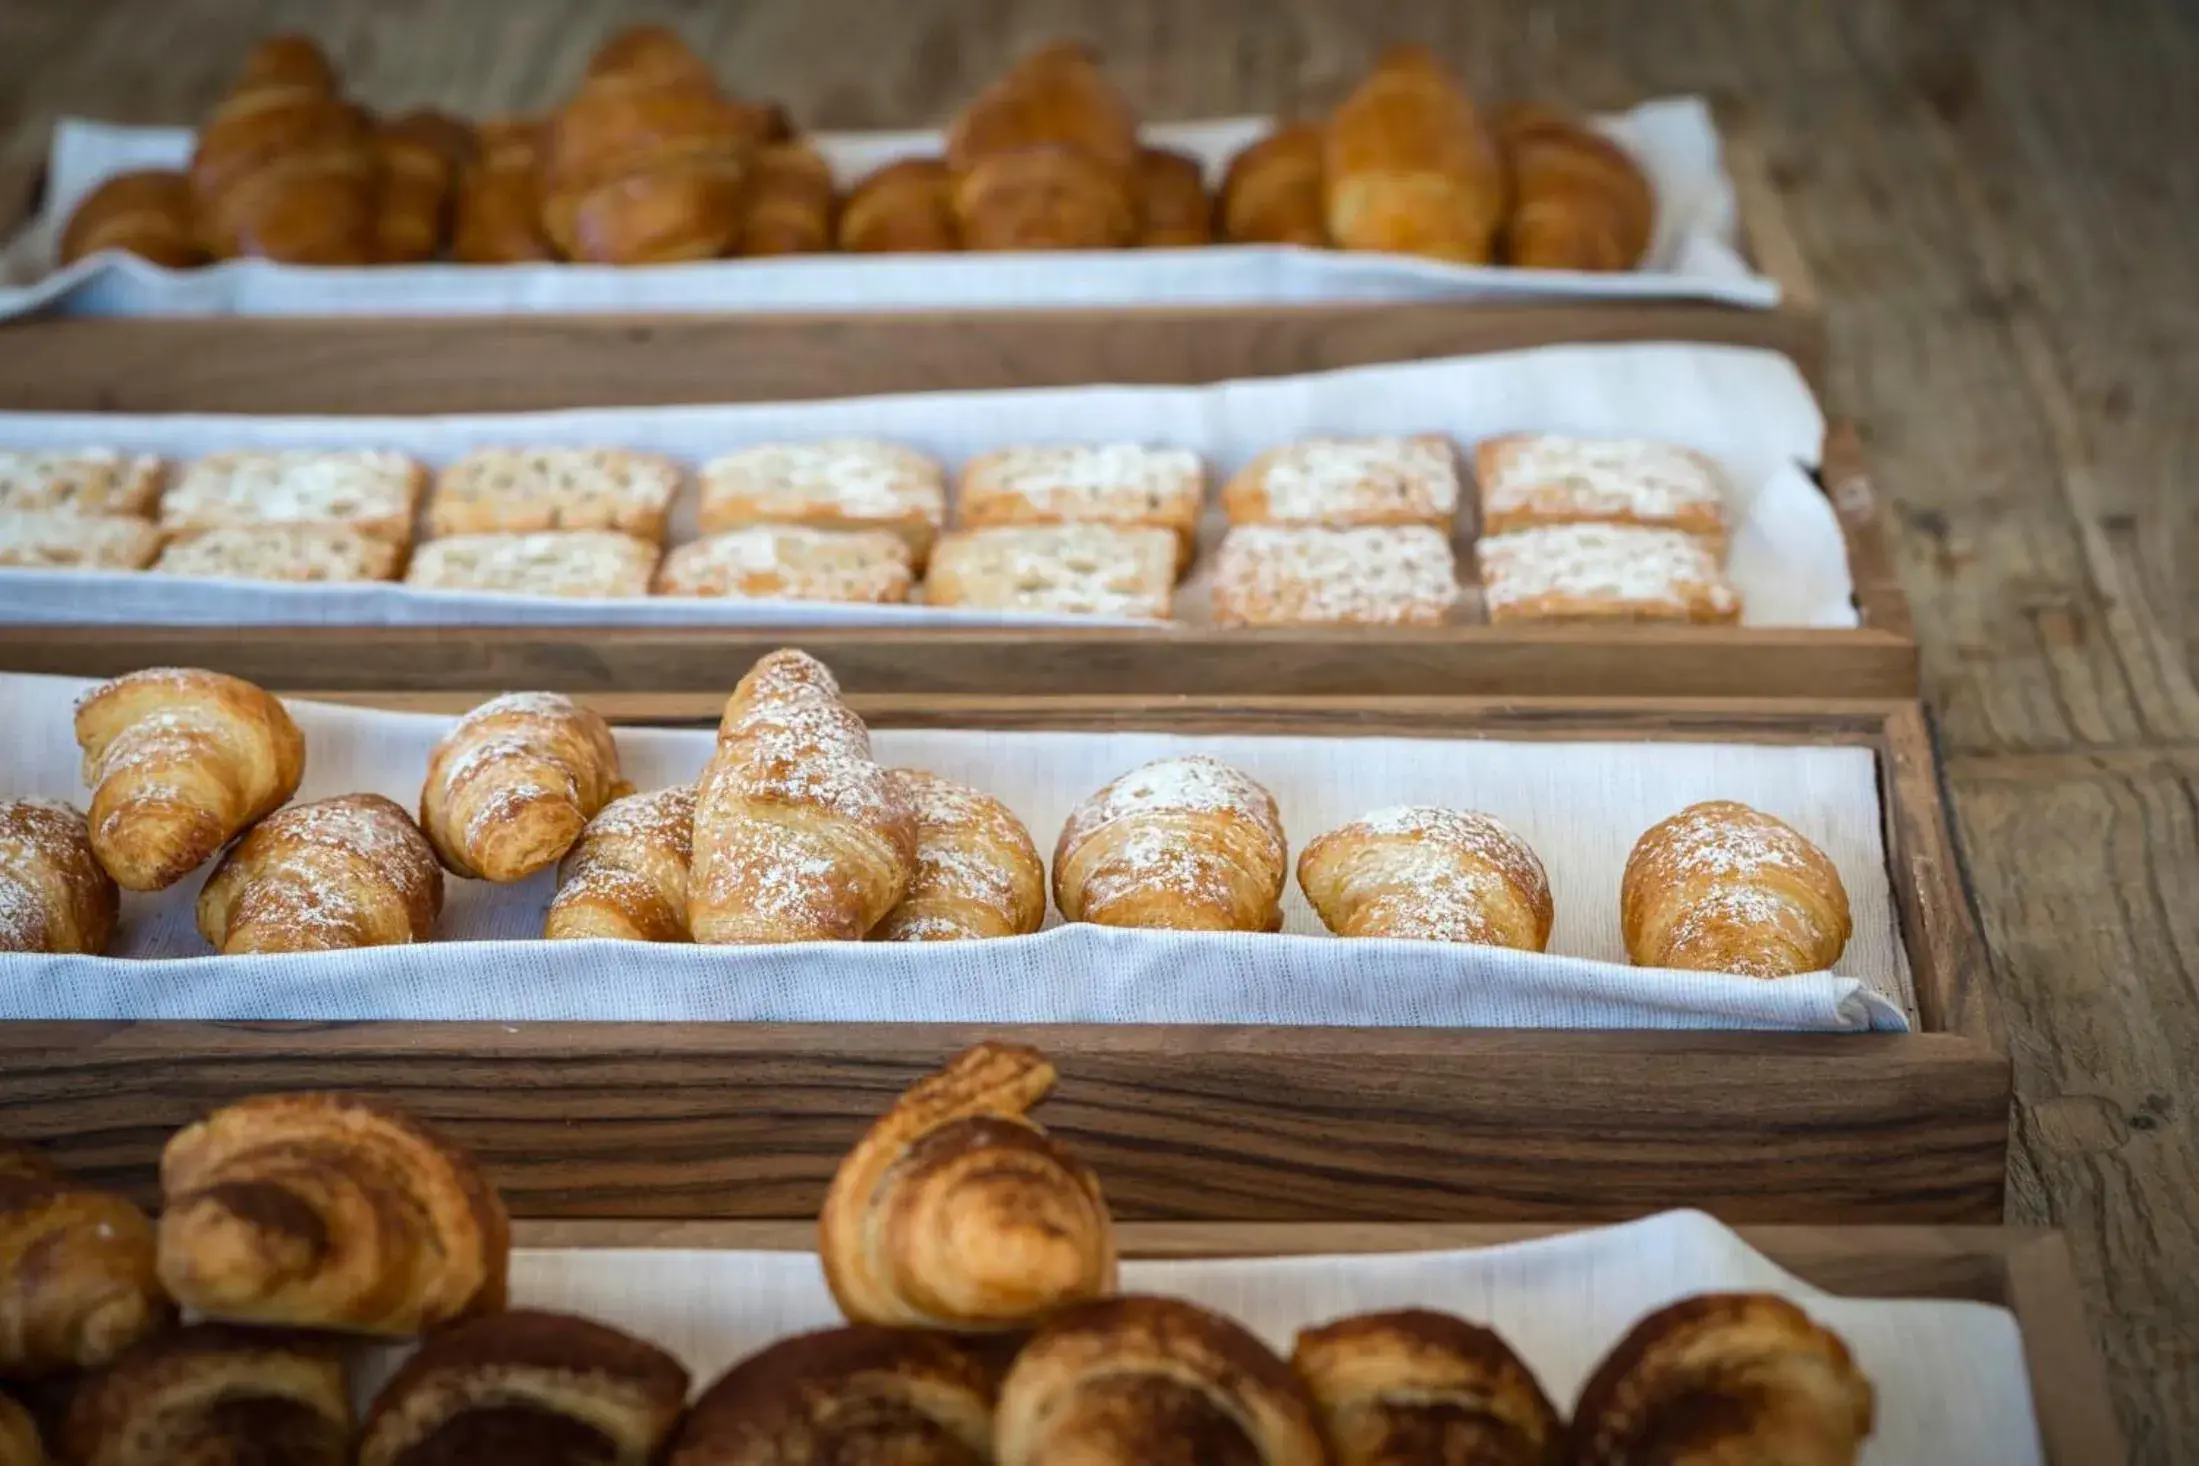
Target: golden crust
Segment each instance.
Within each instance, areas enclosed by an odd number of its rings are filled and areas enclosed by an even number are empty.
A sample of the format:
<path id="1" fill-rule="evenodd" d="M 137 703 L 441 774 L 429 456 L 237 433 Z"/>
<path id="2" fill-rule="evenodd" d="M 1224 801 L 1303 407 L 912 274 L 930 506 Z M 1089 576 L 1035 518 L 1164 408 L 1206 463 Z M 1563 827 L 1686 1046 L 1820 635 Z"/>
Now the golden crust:
<path id="1" fill-rule="evenodd" d="M 617 748 L 608 724 L 596 713 L 556 693 L 510 693 L 482 703 L 457 722 L 432 750 L 420 801 L 420 825 L 445 867 L 456 875 L 504 883 L 520 880 L 559 861 L 579 838 L 587 824 L 610 800 L 631 789 L 620 778 Z"/>
<path id="2" fill-rule="evenodd" d="M 971 250 L 1129 247 L 1138 233 L 1137 169 L 1139 150 L 1135 122 L 1126 104 L 1101 75 L 1094 54 L 1080 46 L 1059 42 L 1024 58 L 978 95 L 956 118 L 947 139 L 946 161 L 955 178 L 954 202 L 963 246 Z"/>
<path id="3" fill-rule="evenodd" d="M 1372 73 L 1337 108 L 1328 122 L 1324 160 L 1326 214 L 1329 234 L 1340 247 L 1421 255 L 1464 264 L 1489 264 L 1506 211 L 1505 179 L 1496 145 L 1465 91 L 1434 55 L 1422 46 L 1398 46 L 1385 53 Z"/>
<path id="4" fill-rule="evenodd" d="M 1045 867 L 1025 826 L 1004 804 L 984 793 L 924 771 L 897 768 L 888 772 L 907 796 L 918 817 L 917 868 L 902 899 L 869 935 L 871 940 L 922 941 L 1004 937 L 1036 932 L 1044 921 L 1047 901 Z"/>
<path id="5" fill-rule="evenodd" d="M 1511 209 L 1503 230 L 1502 251 L 1505 262 L 1516 267 L 1603 271 L 1635 269 L 1650 244 L 1656 205 L 1646 176 L 1627 151 L 1584 122 L 1547 107 L 1518 102 L 1498 112 L 1495 127 L 1510 183 Z"/>
<path id="6" fill-rule="evenodd" d="M 1336 1466 L 1553 1466 L 1565 1424 L 1530 1370 L 1495 1332 L 1441 1312 L 1407 1309 L 1347 1317 L 1298 1334 L 1291 1364 L 1317 1403 Z"/>
<path id="7" fill-rule="evenodd" d="M 38 1378 L 105 1365 L 130 1346 L 170 1325 L 174 1313 L 155 1273 L 155 1231 L 144 1213 L 123 1197 L 78 1184 L 49 1171 L 35 1175 L 27 1166 L 16 1172 L 0 1171 L 0 1378 Z"/>
<path id="8" fill-rule="evenodd" d="M 406 811 L 381 795 L 359 794 L 289 806 L 254 826 L 226 852 L 200 892 L 196 913 L 200 933 L 222 954 L 310 952 L 424 942 L 442 908 L 445 884 L 433 849 Z"/>
<path id="9" fill-rule="evenodd" d="M 1053 891 L 1064 919 L 1115 926 L 1197 930 L 1278 931 L 1282 923 L 1280 900 L 1287 874 L 1287 846 L 1277 807 L 1271 793 L 1240 771 L 1204 755 L 1157 760 L 1127 772 L 1080 803 L 1065 823 L 1054 853 Z"/>
<path id="10" fill-rule="evenodd" d="M 1289 123 L 1235 155 L 1225 175 L 1219 205 L 1224 236 L 1233 243 L 1320 246 L 1329 244 L 1323 197 L 1324 130 L 1317 123 Z"/>
<path id="11" fill-rule="evenodd" d="M 1783 821 L 1734 801 L 1710 801 L 1690 806 L 1643 833 L 1628 857 L 1621 884 L 1621 925 L 1631 959 L 1636 965 L 1725 972 L 1764 978 L 1827 970 L 1839 959 L 1853 930 L 1849 900 L 1836 868 L 1821 850 Z"/>
<path id="12" fill-rule="evenodd" d="M 173 1466 L 177 1463 L 267 1462 L 272 1466 L 349 1466 L 352 1417 L 341 1356 L 330 1343 L 288 1333 L 241 1329 L 217 1323 L 197 1323 L 145 1341 L 105 1370 L 86 1379 L 73 1394 L 60 1434 L 62 1456 L 74 1466 Z"/>
<path id="13" fill-rule="evenodd" d="M 958 523 L 967 530 L 1001 526 L 1096 524 L 1167 529 L 1178 538 L 1176 573 L 1180 576 L 1191 563 L 1205 490 L 1205 465 L 1189 450 L 1117 442 L 1103 445 L 1025 445 L 998 449 L 972 456 L 961 469 L 957 507 Z"/>
<path id="14" fill-rule="evenodd" d="M 1404 806 L 1375 812 L 1325 833 L 1306 847 L 1298 861 L 1298 882 L 1328 929 L 1348 937 L 1389 937 L 1493 945 L 1538 952 L 1545 949 L 1555 914 L 1544 867 L 1527 843 L 1490 815 L 1426 806 Z"/>
<path id="15" fill-rule="evenodd" d="M 558 891 L 545 912 L 545 939 L 608 938 L 662 942 L 691 941 L 688 909 L 696 788 L 691 784 L 617 798 L 605 806 L 589 823 L 560 866 Z"/>
<path id="16" fill-rule="evenodd" d="M 1713 557 L 1723 557 L 1727 539 L 1724 476 L 1715 461 L 1691 449 L 1642 439 L 1579 438 L 1526 432 L 1483 439 L 1474 450 L 1482 533 L 1490 537 L 1544 525 L 1604 523 L 1679 530 L 1703 540 Z"/>
<path id="17" fill-rule="evenodd" d="M 664 455 L 613 448 L 486 448 L 469 453 L 440 470 L 428 509 L 429 530 L 434 536 L 552 531 L 613 531 L 661 544 L 670 509 L 686 478 L 685 469 Z"/>
<path id="18" fill-rule="evenodd" d="M 119 911 L 119 893 L 115 882 L 99 863 L 91 843 L 85 816 L 72 805 L 53 801 L 15 800 L 0 805 L 0 951 L 103 954 L 112 940 Z"/>

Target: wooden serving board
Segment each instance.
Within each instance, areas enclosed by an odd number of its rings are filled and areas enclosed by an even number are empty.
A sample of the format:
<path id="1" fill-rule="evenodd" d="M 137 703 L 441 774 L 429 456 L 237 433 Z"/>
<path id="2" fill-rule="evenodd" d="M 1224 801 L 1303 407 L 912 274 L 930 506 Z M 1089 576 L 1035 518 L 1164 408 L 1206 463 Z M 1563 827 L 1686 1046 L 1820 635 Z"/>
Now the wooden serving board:
<path id="1" fill-rule="evenodd" d="M 1872 1035 L 1227 1026 L 667 1023 L 0 1023 L 0 1132 L 48 1144 L 69 1167 L 144 1195 L 158 1145 L 206 1107 L 261 1090 L 338 1087 L 385 1094 L 446 1125 L 490 1163 L 520 1216 L 810 1217 L 840 1156 L 892 1097 L 959 1048 L 989 1035 L 1035 1043 L 1055 1060 L 1064 1082 L 1045 1115 L 1101 1168 L 1123 1216 L 1172 1219 L 1538 1221 L 1618 1218 L 1686 1204 L 1737 1222 L 1995 1222 L 2002 1212 L 2010 1076 L 1983 953 L 1943 813 L 1928 725 L 1913 702 L 1594 704 L 1441 698 L 1324 700 L 932 698 L 855 700 L 874 725 L 1473 737 L 1829 743 L 1872 748 L 1878 763 L 1891 887 L 1917 993 L 1920 1032 Z M 714 717 L 723 694 L 648 699 L 652 721 Z M 420 696 L 387 696 L 381 706 L 420 707 Z M 628 719 L 637 709 L 607 698 L 604 711 Z"/>

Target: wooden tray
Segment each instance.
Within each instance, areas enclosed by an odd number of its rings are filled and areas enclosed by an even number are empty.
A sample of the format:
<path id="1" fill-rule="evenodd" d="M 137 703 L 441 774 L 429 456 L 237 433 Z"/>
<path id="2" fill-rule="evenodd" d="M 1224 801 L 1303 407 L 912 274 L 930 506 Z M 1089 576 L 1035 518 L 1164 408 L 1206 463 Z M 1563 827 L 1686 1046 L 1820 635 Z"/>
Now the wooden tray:
<path id="1" fill-rule="evenodd" d="M 1094 1025 L 639 1023 L 0 1023 L 0 1132 L 52 1145 L 60 1162 L 116 1186 L 142 1182 L 164 1137 L 210 1105 L 262 1090 L 332 1086 L 386 1093 L 447 1124 L 493 1165 L 517 1214 L 534 1216 L 676 1215 L 727 1218 L 812 1216 L 836 1160 L 890 1098 L 953 1051 L 990 1033 L 1034 1042 L 1054 1057 L 1066 1079 L 1046 1118 L 1090 1153 L 1123 1216 L 1233 1220 L 1582 1220 L 1697 1205 L 1736 1222 L 1994 1222 L 2001 1216 L 2011 1080 L 1983 956 L 1944 818 L 1927 724 L 1915 703 L 1595 704 L 1454 699 L 1308 700 L 856 698 L 873 726 L 1152 729 L 1181 732 L 1834 743 L 1876 750 L 1897 919 L 1914 975 L 1922 1031 L 1871 1035 Z M 723 695 L 594 700 L 613 718 L 714 720 Z M 452 708 L 478 694 L 372 698 L 383 706 Z"/>

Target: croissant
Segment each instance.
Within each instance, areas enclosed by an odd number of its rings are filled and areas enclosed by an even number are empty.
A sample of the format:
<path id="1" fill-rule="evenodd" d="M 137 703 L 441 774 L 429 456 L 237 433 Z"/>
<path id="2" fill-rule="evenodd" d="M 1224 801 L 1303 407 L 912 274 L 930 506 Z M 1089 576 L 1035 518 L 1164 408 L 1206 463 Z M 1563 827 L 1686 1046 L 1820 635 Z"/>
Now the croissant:
<path id="1" fill-rule="evenodd" d="M 591 821 L 560 867 L 558 889 L 546 913 L 544 936 L 549 939 L 611 938 L 659 942 L 689 942 L 688 908 L 695 788 L 690 785 L 622 797 L 605 806 Z"/>
<path id="2" fill-rule="evenodd" d="M 205 264 L 207 257 L 196 236 L 189 179 L 183 173 L 169 170 L 141 170 L 116 174 L 104 180 L 78 203 L 63 231 L 59 259 L 65 265 L 107 249 L 120 249 L 160 266 L 179 270 Z"/>
<path id="3" fill-rule="evenodd" d="M 921 770 L 897 769 L 890 772 L 915 810 L 918 823 L 915 872 L 902 899 L 870 933 L 871 940 L 919 941 L 1012 936 L 1036 932 L 1043 923 L 1046 907 L 1045 868 L 1025 827 L 1005 805 L 988 795 Z"/>
<path id="4" fill-rule="evenodd" d="M 1213 205 L 1206 191 L 1203 170 L 1198 160 L 1181 152 L 1148 147 L 1139 150 L 1138 181 L 1141 222 L 1140 245 L 1147 247 L 1185 247 L 1211 243 Z"/>
<path id="5" fill-rule="evenodd" d="M 1398 46 L 1385 53 L 1370 76 L 1337 108 L 1328 125 L 1324 152 L 1325 206 L 1328 234 L 1343 248 L 1406 253 L 1465 263 L 1489 263 L 1505 210 L 1505 182 L 1497 149 L 1465 91 L 1426 47 Z"/>
<path id="6" fill-rule="evenodd" d="M 963 246 L 976 250 L 1128 247 L 1138 239 L 1138 144 L 1134 118 L 1120 96 L 1108 85 L 1089 49 L 1058 42 L 1022 60 L 986 89 L 956 118 L 947 142 L 947 163 L 955 178 L 954 204 Z"/>
<path id="7" fill-rule="evenodd" d="M 1592 1372 L 1575 1405 L 1565 1460 L 1568 1466 L 1717 1466 L 1729 1462 L 1776 1462 L 1783 1466 L 1853 1466 L 1874 1424 L 1874 1392 L 1841 1339 L 1785 1299 L 1763 1294 L 1709 1294 L 1684 1299 L 1644 1317 Z"/>
<path id="8" fill-rule="evenodd" d="M 688 916 L 694 941 L 709 944 L 861 939 L 899 901 L 916 869 L 917 818 L 901 788 L 872 759 L 865 725 L 839 698 L 837 684 L 823 665 L 800 651 L 782 650 L 761 658 L 740 682 L 726 708 L 712 757 L 697 789 Z"/>
<path id="9" fill-rule="evenodd" d="M 755 158 L 744 196 L 738 253 L 749 257 L 821 252 L 833 248 L 834 187 L 831 171 L 823 156 L 805 142 L 791 141 L 765 146 Z"/>
<path id="10" fill-rule="evenodd" d="M 1315 1400 L 1336 1466 L 1556 1466 L 1565 1424 L 1529 1369 L 1495 1332 L 1440 1312 L 1411 1309 L 1345 1318 L 1298 1335 L 1291 1364 Z"/>
<path id="11" fill-rule="evenodd" d="M 15 800 L 0 805 L 0 951 L 91 954 L 103 954 L 113 938 L 119 911 L 118 887 L 95 856 L 85 816 L 71 805 L 55 801 Z"/>
<path id="12" fill-rule="evenodd" d="M 453 210 L 451 257 L 466 263 L 514 263 L 552 260 L 555 255 L 539 223 L 541 210 L 536 178 L 543 124 L 532 118 L 502 118 L 479 124 L 475 149 L 460 170 Z"/>
<path id="13" fill-rule="evenodd" d="M 737 1364 L 695 1401 L 667 1459 L 670 1466 L 988 1466 L 996 1380 L 978 1358 L 940 1335 L 857 1325 L 783 1339 Z"/>
<path id="14" fill-rule="evenodd" d="M 1298 864 L 1299 883 L 1326 927 L 1341 936 L 1414 938 L 1544 951 L 1555 913 L 1544 868 L 1529 845 L 1500 822 L 1487 815 L 1426 806 L 1404 806 L 1377 811 L 1322 835 L 1304 849 Z"/>
<path id="15" fill-rule="evenodd" d="M 74 1183 L 51 1172 L 35 1173 L 26 1162 L 19 1170 L 0 1172 L 0 1378 L 31 1378 L 106 1364 L 129 1346 L 166 1326 L 174 1316 L 155 1274 L 153 1225 L 139 1209 L 122 1197 Z"/>
<path id="16" fill-rule="evenodd" d="M 1296 1378 L 1257 1338 L 1230 1320 L 1177 1299 L 1129 1296 L 1076 1304 L 1050 1317 L 1016 1358 L 1001 1387 L 993 1441 L 999 1466 L 1149 1466 L 1165 1462 L 1226 1462 L 1248 1466 L 1328 1466 L 1313 1404 Z"/>
<path id="17" fill-rule="evenodd" d="M 358 1447 L 357 1466 L 435 1466 L 441 1462 L 469 1466 L 651 1466 L 680 1418 L 690 1380 L 680 1362 L 651 1344 L 587 1319 L 545 1312 L 513 1311 L 463 1322 L 433 1335 L 382 1388 L 368 1412 Z"/>
<path id="18" fill-rule="evenodd" d="M 127 890 L 165 889 L 202 863 L 238 832 L 283 804 L 296 791 L 304 770 L 304 739 L 280 702 L 257 686 L 217 672 L 162 668 L 132 673 L 94 688 L 76 707 L 75 733 L 84 754 L 83 780 L 93 791 L 89 820 L 91 845 L 102 866 Z"/>
<path id="19" fill-rule="evenodd" d="M 380 176 L 377 258 L 383 262 L 404 263 L 431 260 L 440 253 L 448 236 L 458 175 L 476 144 L 470 126 L 433 111 L 418 111 L 379 125 L 374 134 Z"/>
<path id="20" fill-rule="evenodd" d="M 1065 824 L 1053 856 L 1054 897 L 1065 919 L 1115 926 L 1204 930 L 1279 931 L 1288 850 L 1275 801 L 1268 791 L 1242 772 L 1203 755 L 1157 760 L 1126 773 L 1079 804 Z"/>
<path id="21" fill-rule="evenodd" d="M 1511 212 L 1503 230 L 1504 260 L 1514 266 L 1616 272 L 1635 268 L 1648 248 L 1654 223 L 1655 203 L 1644 173 L 1624 149 L 1584 123 L 1549 108 L 1516 103 L 1498 114 L 1495 133 L 1510 176 Z"/>
<path id="22" fill-rule="evenodd" d="M 201 127 L 189 174 L 200 243 L 216 259 L 250 254 L 295 264 L 352 265 L 371 263 L 377 250 L 377 156 L 365 116 L 343 100 L 335 72 L 321 50 L 302 36 L 279 36 L 254 46 L 236 83 Z"/>
<path id="23" fill-rule="evenodd" d="M 961 248 L 953 207 L 953 177 L 942 159 L 914 158 L 887 165 L 857 183 L 842 207 L 838 228 L 838 247 L 848 252 L 948 252 Z"/>
<path id="24" fill-rule="evenodd" d="M 380 795 L 358 794 L 292 806 L 256 825 L 226 853 L 201 891 L 196 911 L 199 932 L 222 954 L 304 952 L 406 944 L 425 940 L 443 906 L 443 877 L 432 848 L 402 808 Z"/>
<path id="25" fill-rule="evenodd" d="M 1723 972 L 1766 978 L 1828 970 L 1840 956 L 1852 932 L 1849 900 L 1836 868 L 1824 853 L 1784 822 L 1734 801 L 1696 803 L 1645 832 L 1632 849 L 1621 880 L 1621 928 L 1631 960 L 1637 965 Z"/>
<path id="26" fill-rule="evenodd" d="M 74 1394 L 58 1434 L 63 1456 L 73 1466 L 350 1466 L 351 1411 L 342 1359 L 329 1342 L 202 1322 L 168 1333 L 140 1345 L 103 1372 L 87 1378 Z"/>
<path id="27" fill-rule="evenodd" d="M 163 1206 L 158 1235 L 159 1275 L 177 1302 L 210 1318 L 391 1336 L 413 1335 L 466 1315 L 503 1307 L 510 1230 L 502 1201 L 467 1153 L 397 1108 L 355 1096 L 310 1093 L 254 1097 L 234 1103 L 179 1131 L 165 1147 L 160 1170 Z"/>
<path id="28" fill-rule="evenodd" d="M 1289 123 L 1234 156 L 1225 175 L 1219 204 L 1223 236 L 1232 242 L 1287 244 L 1318 247 L 1328 244 L 1323 192 L 1324 131 L 1315 123 Z"/>
<path id="29" fill-rule="evenodd" d="M 1103 1295 L 1116 1284 L 1114 1229 L 1095 1175 L 1027 1115 L 1055 1084 L 1055 1070 L 1039 1053 L 1024 1046 L 986 1042 L 964 1052 L 901 1096 L 842 1161 L 828 1190 L 820 1218 L 819 1254 L 828 1285 L 848 1318 L 853 1322 L 979 1331 L 1018 1326 L 1063 1302 Z"/>
<path id="30" fill-rule="evenodd" d="M 27 1409 L 10 1396 L 0 1392 L 0 1466 L 49 1466 L 36 1423 Z"/>
<path id="31" fill-rule="evenodd" d="M 509 693 L 481 704 L 457 722 L 432 750 L 420 805 L 420 825 L 448 870 L 461 876 L 505 883 L 520 880 L 561 860 L 603 805 L 631 788 L 620 780 L 617 751 L 610 728 L 599 715 L 556 693 Z"/>

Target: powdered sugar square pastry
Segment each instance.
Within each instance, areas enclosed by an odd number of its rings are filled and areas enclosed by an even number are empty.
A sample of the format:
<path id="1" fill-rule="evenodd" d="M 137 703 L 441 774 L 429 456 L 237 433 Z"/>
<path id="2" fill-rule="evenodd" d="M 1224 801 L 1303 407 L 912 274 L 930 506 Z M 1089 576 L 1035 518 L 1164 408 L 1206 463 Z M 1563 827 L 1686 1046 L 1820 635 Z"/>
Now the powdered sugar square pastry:
<path id="1" fill-rule="evenodd" d="M 669 510 L 685 474 L 679 463 L 661 455 L 607 448 L 487 448 L 474 451 L 446 466 L 438 475 L 428 514 L 432 535 L 560 530 L 611 530 L 662 543 Z"/>
<path id="2" fill-rule="evenodd" d="M 1741 599 L 1725 579 L 1716 556 L 1703 539 L 1674 530 L 1603 524 L 1569 524 L 1534 528 L 1480 539 L 1477 548 L 1485 602 L 1491 621 L 1642 622 L 1733 623 L 1741 614 Z"/>
<path id="3" fill-rule="evenodd" d="M 1222 500 L 1231 524 L 1314 523 L 1336 526 L 1423 524 L 1448 531 L 1459 503 L 1459 474 L 1456 453 L 1449 439 L 1437 433 L 1408 436 L 1323 437 L 1304 440 L 1263 452 L 1227 483 Z"/>
<path id="4" fill-rule="evenodd" d="M 61 512 L 94 515 L 150 517 L 164 480 L 164 464 L 157 456 L 124 454 L 110 448 L 53 451 L 0 449 L 0 511 Z"/>
<path id="5" fill-rule="evenodd" d="M 882 531 L 827 531 L 787 525 L 763 525 L 716 535 L 676 547 L 665 560 L 655 586 L 659 595 L 895 604 L 906 600 L 914 580 L 908 544 L 898 535 Z"/>
<path id="6" fill-rule="evenodd" d="M 151 567 L 153 572 L 192 577 L 299 582 L 366 582 L 395 580 L 403 550 L 397 544 L 342 527 L 309 524 L 236 527 L 209 530 L 168 545 Z"/>
<path id="7" fill-rule="evenodd" d="M 818 529 L 885 530 L 907 540 L 913 565 L 920 571 L 945 520 L 945 472 L 937 462 L 911 449 L 877 440 L 841 439 L 811 443 L 761 445 L 722 455 L 706 463 L 702 471 L 700 521 L 706 535 L 762 524 L 796 524 Z"/>
<path id="8" fill-rule="evenodd" d="M 173 532 L 186 533 L 227 526 L 278 523 L 338 524 L 398 543 L 409 543 L 415 514 L 428 477 L 424 465 L 403 454 L 378 450 L 316 451 L 283 450 L 213 453 L 189 465 L 161 502 L 161 522 Z"/>
<path id="9" fill-rule="evenodd" d="M 164 538 L 158 527 L 142 518 L 86 515 L 59 511 L 40 512 L 0 512 L 0 566 L 97 570 L 139 570 L 151 564 Z"/>
<path id="10" fill-rule="evenodd" d="M 637 598 L 646 596 L 661 550 L 652 542 L 612 531 L 563 531 L 522 534 L 459 535 L 430 541 L 416 551 L 404 583 L 420 588 L 589 599 Z"/>
<path id="11" fill-rule="evenodd" d="M 1420 525 L 1339 529 L 1296 525 L 1244 525 L 1229 530 L 1214 560 L 1213 613 L 1218 624 L 1259 626 L 1379 624 L 1440 625 L 1458 597 L 1456 561 L 1448 537 L 1439 530 Z"/>
<path id="12" fill-rule="evenodd" d="M 1088 524 L 967 529 L 944 535 L 935 551 L 926 587 L 927 600 L 934 605 L 1162 620 L 1170 614 L 1179 542 L 1173 532 L 1159 528 Z"/>
<path id="13" fill-rule="evenodd" d="M 1675 529 L 1700 536 L 1722 554 L 1727 532 L 1725 479 L 1715 461 L 1694 450 L 1644 439 L 1576 438 L 1550 434 L 1512 434 L 1482 441 L 1475 450 L 1482 534 L 1495 535 L 1540 525 L 1603 522 Z"/>
<path id="14" fill-rule="evenodd" d="M 965 528 L 1090 522 L 1169 529 L 1178 538 L 1178 573 L 1190 565 L 1205 488 L 1205 467 L 1197 455 L 1187 450 L 1124 443 L 1103 445 L 1045 445 L 1009 447 L 977 455 L 962 466 L 957 522 Z"/>

